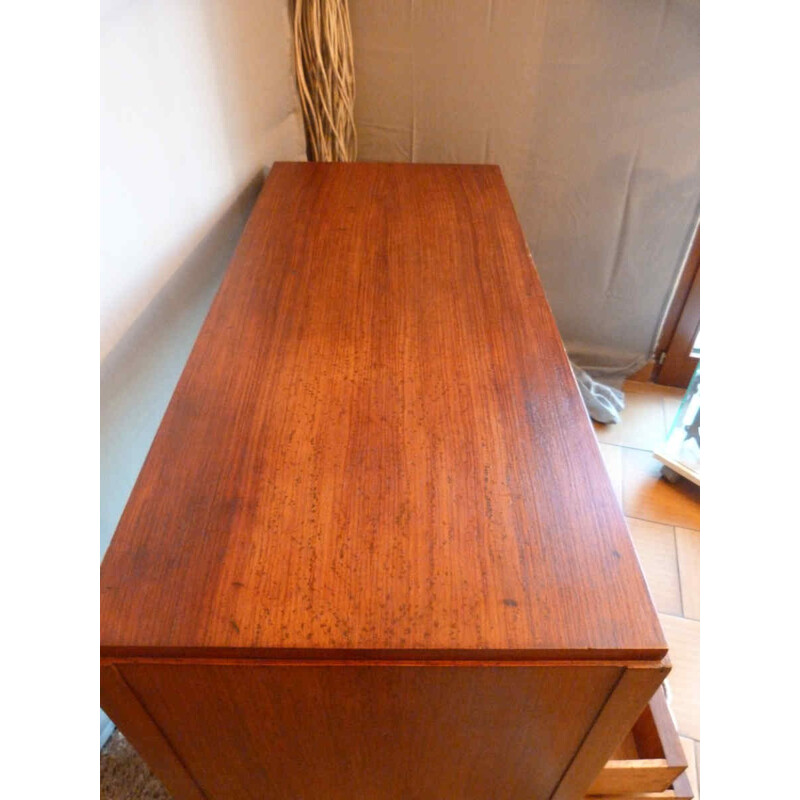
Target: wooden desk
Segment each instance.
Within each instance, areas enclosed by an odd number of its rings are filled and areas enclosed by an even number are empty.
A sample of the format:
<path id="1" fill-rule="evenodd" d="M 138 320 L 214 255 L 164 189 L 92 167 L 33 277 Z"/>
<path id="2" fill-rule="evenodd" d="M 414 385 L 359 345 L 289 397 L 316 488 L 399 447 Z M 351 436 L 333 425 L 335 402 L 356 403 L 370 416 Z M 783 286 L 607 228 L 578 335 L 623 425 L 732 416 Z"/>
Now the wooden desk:
<path id="1" fill-rule="evenodd" d="M 272 169 L 185 368 L 101 569 L 101 704 L 179 800 L 347 799 L 579 798 L 623 739 L 668 672 L 665 640 L 543 291 L 498 167 L 281 163 Z"/>

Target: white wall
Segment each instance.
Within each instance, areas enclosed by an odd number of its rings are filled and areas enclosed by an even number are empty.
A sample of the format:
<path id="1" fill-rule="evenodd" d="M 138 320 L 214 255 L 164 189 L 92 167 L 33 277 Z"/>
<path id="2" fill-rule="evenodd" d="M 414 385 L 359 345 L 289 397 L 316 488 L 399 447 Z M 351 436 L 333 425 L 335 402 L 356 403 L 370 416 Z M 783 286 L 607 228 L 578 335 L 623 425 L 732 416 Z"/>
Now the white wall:
<path id="1" fill-rule="evenodd" d="M 107 0 L 101 8 L 101 198 L 102 202 L 101 357 L 105 356 L 262 167 L 276 160 L 305 160 L 302 125 L 294 83 L 287 0 Z"/>
<path id="2" fill-rule="evenodd" d="M 100 105 L 101 205 L 101 556 L 105 552 L 168 402 L 236 244 L 267 169 L 276 160 L 305 160 L 304 135 L 294 80 L 288 8 L 286 0 L 105 0 L 101 6 L 101 92 Z M 110 732 L 107 717 L 101 713 L 101 739 Z"/>
<path id="3" fill-rule="evenodd" d="M 432 3 L 407 0 L 351 0 L 357 88 L 356 114 L 360 159 L 434 162 L 498 163 L 501 167 L 563 337 L 629 356 L 643 356 L 651 349 L 661 314 L 699 214 L 699 0 L 441 0 Z"/>

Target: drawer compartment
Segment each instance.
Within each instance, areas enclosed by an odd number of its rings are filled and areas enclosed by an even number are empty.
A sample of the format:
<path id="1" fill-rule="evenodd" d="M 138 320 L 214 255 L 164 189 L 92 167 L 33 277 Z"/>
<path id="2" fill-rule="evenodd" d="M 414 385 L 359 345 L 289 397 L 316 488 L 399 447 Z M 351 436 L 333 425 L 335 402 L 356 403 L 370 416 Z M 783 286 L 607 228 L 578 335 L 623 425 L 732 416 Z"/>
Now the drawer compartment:
<path id="1" fill-rule="evenodd" d="M 628 735 L 615 752 L 590 787 L 586 795 L 597 798 L 621 795 L 652 798 L 676 798 L 685 796 L 685 782 L 678 779 L 687 768 L 685 756 L 673 721 L 667 705 L 664 691 L 661 687 L 655 694 Z M 675 782 L 684 794 L 675 794 Z"/>
<path id="2" fill-rule="evenodd" d="M 690 783 L 685 773 L 677 778 L 669 789 L 657 792 L 640 792 L 620 794 L 593 795 L 585 797 L 585 800 L 693 800 L 693 794 Z"/>

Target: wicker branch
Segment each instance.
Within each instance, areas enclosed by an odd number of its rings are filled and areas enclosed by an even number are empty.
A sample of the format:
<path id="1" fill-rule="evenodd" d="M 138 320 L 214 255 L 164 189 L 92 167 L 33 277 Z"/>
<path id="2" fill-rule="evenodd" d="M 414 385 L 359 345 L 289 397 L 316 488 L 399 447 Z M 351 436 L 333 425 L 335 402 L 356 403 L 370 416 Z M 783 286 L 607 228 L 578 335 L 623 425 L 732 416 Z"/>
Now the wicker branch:
<path id="1" fill-rule="evenodd" d="M 296 74 L 310 156 L 315 161 L 355 161 L 357 152 L 357 145 L 354 115 L 355 87 L 352 37 L 347 0 L 294 0 L 294 35 Z"/>

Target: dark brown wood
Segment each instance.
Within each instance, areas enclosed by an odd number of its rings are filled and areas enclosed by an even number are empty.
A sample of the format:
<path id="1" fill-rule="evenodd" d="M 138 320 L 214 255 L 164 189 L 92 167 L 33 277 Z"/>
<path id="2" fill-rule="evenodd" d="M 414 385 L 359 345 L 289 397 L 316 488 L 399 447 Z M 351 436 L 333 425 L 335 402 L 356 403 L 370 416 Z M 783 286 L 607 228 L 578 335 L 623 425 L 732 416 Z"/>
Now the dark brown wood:
<path id="1" fill-rule="evenodd" d="M 691 356 L 692 347 L 700 325 L 700 230 L 698 226 L 686 264 L 683 270 L 660 335 L 656 351 L 660 362 L 656 366 L 653 379 L 656 383 L 683 388 L 687 387 L 697 365 L 697 359 Z"/>
<path id="2" fill-rule="evenodd" d="M 355 798 L 502 798 L 525 800 L 548 796 L 624 668 L 611 666 L 565 665 L 482 665 L 412 666 L 356 664 L 259 665 L 243 662 L 236 664 L 125 664 L 119 669 L 147 700 L 150 712 L 172 741 L 180 742 L 181 754 L 193 767 L 206 797 L 262 800 L 300 797 L 351 800 Z"/>
<path id="3" fill-rule="evenodd" d="M 153 443 L 101 569 L 101 650 L 106 657 L 144 654 L 317 657 L 661 659 L 666 644 L 569 365 L 499 169 L 483 166 L 276 164 L 270 174 Z"/>

